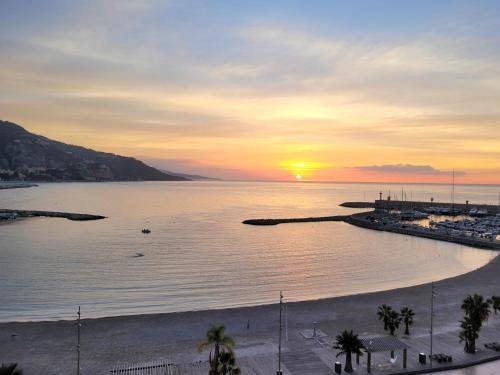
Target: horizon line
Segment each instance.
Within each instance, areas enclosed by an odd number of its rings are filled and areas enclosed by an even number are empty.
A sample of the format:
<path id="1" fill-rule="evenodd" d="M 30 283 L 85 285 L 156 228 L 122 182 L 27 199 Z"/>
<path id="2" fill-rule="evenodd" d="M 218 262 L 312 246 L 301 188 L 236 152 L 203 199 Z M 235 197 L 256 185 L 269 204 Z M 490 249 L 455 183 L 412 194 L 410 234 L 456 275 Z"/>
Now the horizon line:
<path id="1" fill-rule="evenodd" d="M 292 183 L 327 183 L 350 184 L 383 184 L 396 185 L 394 184 L 403 185 L 451 185 L 451 183 L 437 182 L 393 182 L 379 181 L 375 182 L 371 181 L 345 181 L 323 180 L 288 180 L 259 179 L 231 179 L 217 178 L 211 181 L 236 182 L 269 182 Z M 455 186 L 472 186 L 476 185 L 487 186 L 496 186 L 500 187 L 500 183 L 455 183 Z"/>

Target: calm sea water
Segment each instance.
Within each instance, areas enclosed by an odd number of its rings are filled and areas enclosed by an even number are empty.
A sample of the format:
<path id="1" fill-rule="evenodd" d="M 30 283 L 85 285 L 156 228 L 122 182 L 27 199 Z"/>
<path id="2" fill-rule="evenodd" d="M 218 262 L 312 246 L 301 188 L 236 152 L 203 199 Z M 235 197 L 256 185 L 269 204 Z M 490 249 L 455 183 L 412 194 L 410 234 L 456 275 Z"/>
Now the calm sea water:
<path id="1" fill-rule="evenodd" d="M 269 227 L 244 226 L 240 221 L 250 218 L 292 217 L 343 214 L 360 211 L 337 206 L 341 201 L 377 199 L 379 190 L 401 192 L 401 185 L 302 183 L 212 182 L 145 182 L 141 183 L 77 183 L 43 184 L 36 188 L 0 191 L 0 207 L 8 208 L 54 210 L 107 215 L 105 220 L 90 222 L 73 222 L 65 219 L 45 218 L 28 219 L 0 226 L 0 321 L 71 319 L 80 304 L 86 317 L 223 308 L 276 302 L 279 290 L 283 290 L 287 300 L 305 300 L 401 287 L 440 279 L 470 271 L 485 264 L 496 255 L 492 252 L 448 243 L 368 230 L 337 222 L 287 224 Z M 500 186 L 456 186 L 456 201 L 497 203 Z M 450 186 L 426 185 L 406 185 L 404 190 L 415 199 L 449 200 Z M 140 230 L 146 227 L 152 230 L 151 235 L 143 235 Z"/>

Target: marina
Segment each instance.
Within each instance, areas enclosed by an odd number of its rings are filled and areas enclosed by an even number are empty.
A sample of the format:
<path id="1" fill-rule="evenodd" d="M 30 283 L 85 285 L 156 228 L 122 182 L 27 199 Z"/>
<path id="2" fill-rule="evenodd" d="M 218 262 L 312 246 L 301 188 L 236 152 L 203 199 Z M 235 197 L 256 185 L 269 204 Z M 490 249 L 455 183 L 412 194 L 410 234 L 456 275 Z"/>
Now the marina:
<path id="1" fill-rule="evenodd" d="M 468 203 L 464 205 L 452 205 L 448 203 L 433 203 L 398 201 L 374 201 L 375 211 L 339 216 L 275 219 L 251 219 L 243 221 L 243 224 L 258 225 L 275 225 L 289 223 L 334 221 L 342 221 L 365 228 L 403 234 L 468 245 L 474 247 L 500 250 L 500 214 L 497 206 L 487 205 L 481 205 L 472 207 Z M 370 207 L 370 202 L 346 202 L 339 205 L 345 207 L 354 207 L 361 208 Z"/>

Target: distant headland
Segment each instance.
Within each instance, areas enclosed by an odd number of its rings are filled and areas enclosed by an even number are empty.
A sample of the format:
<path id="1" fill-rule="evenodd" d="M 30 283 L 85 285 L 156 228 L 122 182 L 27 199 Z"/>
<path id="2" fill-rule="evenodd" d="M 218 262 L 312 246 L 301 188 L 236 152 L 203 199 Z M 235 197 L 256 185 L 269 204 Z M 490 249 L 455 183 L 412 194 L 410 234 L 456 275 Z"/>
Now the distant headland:
<path id="1" fill-rule="evenodd" d="M 49 139 L 29 132 L 15 123 L 0 120 L 0 181 L 153 181 L 190 181 L 190 178 L 176 174 L 169 174 L 149 166 L 134 158 L 96 151 L 79 146 L 67 144 Z"/>

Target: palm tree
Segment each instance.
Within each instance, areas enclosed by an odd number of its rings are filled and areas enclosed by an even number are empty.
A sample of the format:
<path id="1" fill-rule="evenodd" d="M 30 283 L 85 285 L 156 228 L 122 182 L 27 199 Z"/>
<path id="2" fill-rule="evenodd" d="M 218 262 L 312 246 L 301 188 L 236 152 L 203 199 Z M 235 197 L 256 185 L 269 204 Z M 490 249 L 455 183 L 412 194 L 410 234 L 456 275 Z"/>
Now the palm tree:
<path id="1" fill-rule="evenodd" d="M 225 334 L 225 325 L 213 326 L 213 324 L 207 332 L 206 337 L 206 341 L 199 344 L 198 350 L 201 352 L 208 347 L 213 347 L 213 352 L 210 348 L 209 361 L 211 369 L 209 375 L 220 375 L 219 368 L 220 355 L 221 349 L 228 352 L 232 353 L 235 344 L 233 339 L 229 336 Z"/>
<path id="2" fill-rule="evenodd" d="M 475 353 L 475 342 L 478 337 L 483 322 L 488 319 L 490 312 L 489 303 L 484 300 L 483 296 L 476 294 L 472 295 L 468 295 L 464 300 L 461 307 L 465 314 L 464 319 L 460 321 L 462 330 L 459 335 L 460 342 L 465 342 L 465 346 L 464 350 L 468 353 Z"/>
<path id="3" fill-rule="evenodd" d="M 473 323 L 478 327 L 478 331 L 481 327 L 483 322 L 488 319 L 490 312 L 489 302 L 485 301 L 483 295 L 473 294 L 475 295 L 470 295 L 466 298 L 465 298 L 461 307 L 465 314 L 471 318 Z"/>
<path id="4" fill-rule="evenodd" d="M 384 330 L 389 330 L 391 335 L 394 335 L 395 330 L 398 329 L 402 319 L 400 315 L 397 311 L 393 310 L 391 306 L 390 306 L 384 304 L 380 306 L 379 305 L 377 314 L 380 320 L 382 320 L 384 324 Z"/>
<path id="5" fill-rule="evenodd" d="M 387 330 L 388 328 L 388 323 L 390 319 L 390 315 L 393 310 L 392 311 L 392 307 L 384 304 L 380 306 L 379 305 L 377 314 L 379 319 L 379 320 L 383 321 L 384 325 L 384 330 Z"/>
<path id="6" fill-rule="evenodd" d="M 493 308 L 495 315 L 497 315 L 497 314 L 500 309 L 500 296 L 492 296 L 492 298 L 487 301 Z"/>
<path id="7" fill-rule="evenodd" d="M 407 335 L 411 334 L 410 333 L 409 330 L 409 326 L 413 324 L 413 318 L 415 314 L 413 310 L 407 307 L 404 307 L 401 311 L 401 316 L 403 321 L 405 325 L 405 330 L 404 334 Z"/>
<path id="8" fill-rule="evenodd" d="M 464 320 L 460 321 L 460 326 L 462 329 L 459 334 L 459 342 L 465 342 L 464 351 L 471 354 L 475 353 L 475 340 L 479 337 L 478 333 L 478 329 L 476 325 L 470 317 L 466 316 Z"/>
<path id="9" fill-rule="evenodd" d="M 236 366 L 234 353 L 233 352 L 225 351 L 224 350 L 220 352 L 219 360 L 220 362 L 220 369 L 219 373 L 223 375 L 240 375 L 241 373 L 240 369 Z"/>
<path id="10" fill-rule="evenodd" d="M 22 375 L 23 373 L 24 372 L 20 369 L 17 369 L 17 364 L 3 364 L 3 362 L 0 366 L 0 375 Z"/>
<path id="11" fill-rule="evenodd" d="M 393 310 L 389 313 L 389 318 L 387 323 L 388 329 L 390 332 L 390 334 L 394 336 L 395 330 L 399 328 L 402 319 L 400 315 L 397 311 Z"/>
<path id="12" fill-rule="evenodd" d="M 352 354 L 363 355 L 361 351 L 364 347 L 361 341 L 359 340 L 358 335 L 354 334 L 352 329 L 351 331 L 344 330 L 342 333 L 336 336 L 336 345 L 332 348 L 341 350 L 337 355 L 337 357 L 341 355 L 346 355 L 346 361 L 345 366 L 343 370 L 349 373 L 353 371 L 352 364 Z"/>

